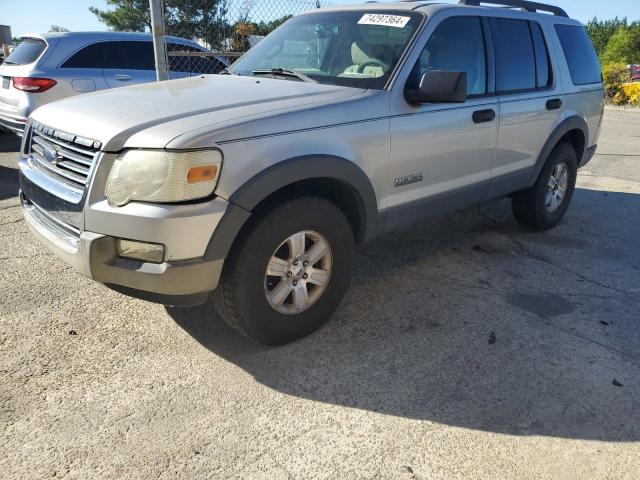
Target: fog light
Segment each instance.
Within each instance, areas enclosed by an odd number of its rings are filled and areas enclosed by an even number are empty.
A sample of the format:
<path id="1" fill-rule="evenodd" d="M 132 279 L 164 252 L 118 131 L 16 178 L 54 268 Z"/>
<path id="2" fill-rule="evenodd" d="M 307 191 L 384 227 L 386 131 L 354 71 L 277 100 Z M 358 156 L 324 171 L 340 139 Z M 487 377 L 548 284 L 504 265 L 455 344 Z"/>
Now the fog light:
<path id="1" fill-rule="evenodd" d="M 164 245 L 160 244 L 148 243 L 122 239 L 116 239 L 116 249 L 119 256 L 154 263 L 162 263 L 164 256 Z"/>

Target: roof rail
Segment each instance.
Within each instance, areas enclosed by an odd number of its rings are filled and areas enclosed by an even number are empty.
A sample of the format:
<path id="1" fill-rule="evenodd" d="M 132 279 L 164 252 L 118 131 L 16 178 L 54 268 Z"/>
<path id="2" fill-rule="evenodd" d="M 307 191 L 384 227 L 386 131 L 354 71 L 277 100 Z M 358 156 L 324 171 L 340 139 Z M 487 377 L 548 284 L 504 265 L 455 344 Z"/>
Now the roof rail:
<path id="1" fill-rule="evenodd" d="M 507 6 L 508 7 L 519 8 L 525 11 L 532 12 L 543 11 L 552 13 L 557 16 L 569 17 L 565 10 L 559 7 L 551 5 L 534 2 L 526 0 L 494 0 L 496 1 L 488 0 L 460 0 L 458 4 L 470 6 L 479 6 L 482 4 L 490 4 Z"/>

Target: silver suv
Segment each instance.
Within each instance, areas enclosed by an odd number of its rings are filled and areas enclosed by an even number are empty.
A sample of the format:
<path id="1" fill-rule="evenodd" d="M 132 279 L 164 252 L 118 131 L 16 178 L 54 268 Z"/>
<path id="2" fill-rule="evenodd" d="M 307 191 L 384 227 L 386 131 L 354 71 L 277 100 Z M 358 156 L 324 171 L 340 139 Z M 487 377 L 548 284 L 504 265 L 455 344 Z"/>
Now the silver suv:
<path id="1" fill-rule="evenodd" d="M 0 126 L 22 136 L 27 117 L 38 107 L 56 100 L 83 93 L 146 82 L 153 82 L 156 78 L 152 39 L 151 34 L 112 32 L 64 32 L 23 37 L 21 43 L 0 66 Z M 208 56 L 170 56 L 170 78 L 180 78 L 202 74 L 217 73 L 226 68 L 227 63 L 223 58 Z M 175 37 L 167 37 L 168 51 L 202 52 L 207 50 L 195 42 Z"/>
<path id="2" fill-rule="evenodd" d="M 413 2 L 364 4 L 313 11 L 290 19 L 236 62 L 226 74 L 147 84 L 66 99 L 38 109 L 29 121 L 20 159 L 21 200 L 28 226 L 44 244 L 80 272 L 120 292 L 156 302 L 186 306 L 204 302 L 213 291 L 217 311 L 236 329 L 266 344 L 283 344 L 316 330 L 331 316 L 349 286 L 354 246 L 388 232 L 492 198 L 511 196 L 516 220 L 537 229 L 548 229 L 560 222 L 573 196 L 577 170 L 593 157 L 602 119 L 604 93 L 598 58 L 584 28 L 559 8 L 515 0 L 499 2 L 519 9 L 480 6 L 478 0 L 463 0 L 460 5 Z"/>

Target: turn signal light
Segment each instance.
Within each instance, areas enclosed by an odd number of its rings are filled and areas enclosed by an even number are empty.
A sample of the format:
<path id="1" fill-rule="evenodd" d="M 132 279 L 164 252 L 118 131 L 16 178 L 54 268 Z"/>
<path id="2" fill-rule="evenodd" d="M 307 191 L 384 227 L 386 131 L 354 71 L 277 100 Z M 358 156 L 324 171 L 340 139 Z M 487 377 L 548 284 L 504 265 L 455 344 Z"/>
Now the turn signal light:
<path id="1" fill-rule="evenodd" d="M 211 181 L 215 179 L 217 175 L 217 165 L 211 164 L 207 165 L 193 167 L 188 170 L 187 175 L 187 183 L 194 183 L 207 181 Z"/>
<path id="2" fill-rule="evenodd" d="M 55 80 L 46 78 L 18 77 L 13 77 L 13 85 L 16 89 L 27 92 L 34 93 L 39 93 L 44 92 L 55 86 L 57 82 Z"/>

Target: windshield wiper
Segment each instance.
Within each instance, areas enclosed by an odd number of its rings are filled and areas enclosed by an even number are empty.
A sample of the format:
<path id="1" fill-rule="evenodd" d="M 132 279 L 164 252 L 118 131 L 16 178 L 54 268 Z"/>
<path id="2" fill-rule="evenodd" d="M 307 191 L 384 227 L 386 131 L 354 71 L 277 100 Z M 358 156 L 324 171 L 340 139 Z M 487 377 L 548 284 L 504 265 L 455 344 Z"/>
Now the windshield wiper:
<path id="1" fill-rule="evenodd" d="M 240 74 L 231 71 L 227 68 L 224 68 L 223 70 L 218 73 L 221 75 L 233 75 L 240 76 Z"/>
<path id="2" fill-rule="evenodd" d="M 318 81 L 308 76 L 290 69 L 285 69 L 278 67 L 279 68 L 263 69 L 257 69 L 252 71 L 252 75 L 273 75 L 288 76 L 297 78 L 305 82 L 312 83 L 318 83 Z"/>
<path id="3" fill-rule="evenodd" d="M 6 60 L 2 63 L 12 65 L 17 65 L 17 63 L 10 60 Z"/>

